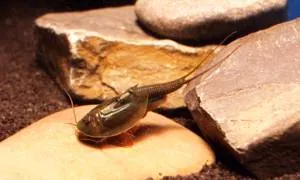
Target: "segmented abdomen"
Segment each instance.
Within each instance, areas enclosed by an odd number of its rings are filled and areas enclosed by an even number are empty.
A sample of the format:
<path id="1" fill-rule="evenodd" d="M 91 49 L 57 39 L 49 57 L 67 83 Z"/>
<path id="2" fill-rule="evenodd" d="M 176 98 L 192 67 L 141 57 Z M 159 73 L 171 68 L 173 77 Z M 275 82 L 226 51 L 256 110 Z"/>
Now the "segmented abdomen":
<path id="1" fill-rule="evenodd" d="M 178 79 L 170 82 L 163 83 L 151 85 L 147 85 L 139 87 L 135 87 L 131 88 L 131 89 L 133 93 L 142 94 L 148 94 L 149 96 L 149 98 L 153 98 L 163 96 L 174 91 L 178 89 L 185 83 L 185 79 L 183 77 L 182 79 Z"/>

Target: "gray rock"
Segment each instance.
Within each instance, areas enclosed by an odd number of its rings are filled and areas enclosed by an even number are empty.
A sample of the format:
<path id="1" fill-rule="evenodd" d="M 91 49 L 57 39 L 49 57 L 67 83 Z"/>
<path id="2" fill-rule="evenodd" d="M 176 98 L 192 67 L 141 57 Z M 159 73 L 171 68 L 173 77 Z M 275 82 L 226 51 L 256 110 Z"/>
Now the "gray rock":
<path id="1" fill-rule="evenodd" d="M 274 26 L 266 30 L 257 32 L 235 41 L 230 44 L 222 50 L 213 60 L 217 62 L 229 54 L 237 47 L 236 51 L 232 54 L 216 69 L 201 79 L 197 79 L 189 85 L 187 94 L 185 100 L 188 106 L 204 135 L 212 142 L 216 145 L 230 152 L 237 160 L 258 177 L 263 179 L 267 178 L 295 172 L 300 170 L 300 84 L 300 18 L 293 21 Z"/>
<path id="2" fill-rule="evenodd" d="M 248 0 L 244 1 L 234 0 L 167 0 L 138 0 L 136 4 L 136 13 L 139 20 L 144 26 L 153 32 L 165 37 L 177 40 L 207 40 L 223 38 L 234 31 L 243 32 L 250 32 L 257 29 L 264 28 L 277 23 L 281 22 L 286 19 L 286 12 L 287 0 Z"/>

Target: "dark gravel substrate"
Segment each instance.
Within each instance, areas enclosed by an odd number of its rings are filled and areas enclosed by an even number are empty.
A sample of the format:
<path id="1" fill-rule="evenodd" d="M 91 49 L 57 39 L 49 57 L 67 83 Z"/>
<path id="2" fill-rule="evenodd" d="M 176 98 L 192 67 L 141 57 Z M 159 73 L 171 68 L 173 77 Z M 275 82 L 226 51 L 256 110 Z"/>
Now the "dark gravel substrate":
<path id="1" fill-rule="evenodd" d="M 43 0 L 15 0 L 10 2 L 0 1 L 0 88 L 0 141 L 15 133 L 21 129 L 41 118 L 54 112 L 70 107 L 69 101 L 64 94 L 36 62 L 35 57 L 35 43 L 33 34 L 34 26 L 34 19 L 43 14 L 49 12 L 77 10 L 83 10 L 92 7 L 115 6 L 117 1 L 112 1 L 108 0 L 104 1 L 83 0 L 84 4 L 80 3 L 74 3 L 64 0 L 49 1 Z M 163 179 L 229 179 L 249 179 L 249 176 L 243 174 L 241 170 L 238 170 L 236 163 L 224 163 L 223 158 L 218 158 L 218 162 L 214 165 L 210 167 L 206 167 L 200 172 L 184 177 L 179 176 L 175 177 L 164 177 Z M 177 117 L 176 119 L 183 124 L 195 131 L 195 124 L 191 123 L 184 117 Z M 300 178 L 300 173 L 293 175 L 281 177 L 283 179 L 291 179 Z M 122 0 L 122 4 L 127 2 Z M 182 112 L 177 114 L 181 116 Z"/>

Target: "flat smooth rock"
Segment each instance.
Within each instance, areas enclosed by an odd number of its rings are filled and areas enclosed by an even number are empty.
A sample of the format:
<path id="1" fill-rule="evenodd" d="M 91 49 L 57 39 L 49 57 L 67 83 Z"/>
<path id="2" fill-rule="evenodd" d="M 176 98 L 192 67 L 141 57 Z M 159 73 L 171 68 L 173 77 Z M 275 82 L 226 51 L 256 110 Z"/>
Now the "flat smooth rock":
<path id="1" fill-rule="evenodd" d="M 165 175 L 189 174 L 198 171 L 206 164 L 214 163 L 215 157 L 211 149 L 200 137 L 169 119 L 155 113 L 149 112 L 145 118 L 141 120 L 141 125 L 135 135 L 134 144 L 128 147 L 121 147 L 105 144 L 99 147 L 91 146 L 81 143 L 76 136 L 73 127 L 65 123 L 74 122 L 71 108 L 63 111 L 50 115 L 15 134 L 0 143 L 0 169 L 1 179 L 17 180 L 22 179 L 111 179 L 145 179 L 149 177 L 159 178 Z M 76 107 L 76 114 L 79 119 L 95 106 L 92 105 Z"/>
<path id="2" fill-rule="evenodd" d="M 37 53 L 37 57 L 52 75 L 55 76 L 60 85 L 69 90 L 73 96 L 81 100 L 102 100 L 110 98 L 125 91 L 132 86 L 166 82 L 176 79 L 184 75 L 194 68 L 198 63 L 202 62 L 207 55 L 216 47 L 215 45 L 198 47 L 193 47 L 182 45 L 170 40 L 163 40 L 157 39 L 146 33 L 138 26 L 133 6 L 125 6 L 116 8 L 107 8 L 95 10 L 76 12 L 49 14 L 39 17 L 36 21 Z M 170 95 L 166 102 L 160 107 L 165 108 L 179 108 L 185 106 L 182 93 L 183 88 Z"/>
<path id="3" fill-rule="evenodd" d="M 248 32 L 267 27 L 280 22 L 286 19 L 286 12 L 287 0 L 246 0 L 242 1 L 238 0 L 165 0 L 138 0 L 136 3 L 136 14 L 141 24 L 151 31 L 164 37 L 179 40 L 209 40 L 222 39 L 232 32 L 237 31 L 240 33 Z"/>
<path id="4" fill-rule="evenodd" d="M 193 82 L 188 88 L 190 89 L 185 98 L 187 104 L 204 135 L 217 145 L 222 147 L 229 152 L 243 164 L 248 169 L 258 177 L 262 179 L 295 172 L 300 170 L 300 95 L 300 19 L 280 24 L 263 31 L 258 32 L 237 40 L 230 44 L 219 53 L 213 61 L 217 61 L 230 53 L 238 47 L 234 53 L 216 69 L 206 76 Z"/>

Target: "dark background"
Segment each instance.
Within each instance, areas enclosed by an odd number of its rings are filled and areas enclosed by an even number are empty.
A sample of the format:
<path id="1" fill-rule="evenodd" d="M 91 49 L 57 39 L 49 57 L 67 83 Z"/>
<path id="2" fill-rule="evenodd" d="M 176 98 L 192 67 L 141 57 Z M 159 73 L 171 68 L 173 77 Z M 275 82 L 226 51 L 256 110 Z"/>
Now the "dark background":
<path id="1" fill-rule="evenodd" d="M 70 107 L 69 101 L 63 93 L 41 67 L 37 64 L 35 56 L 34 20 L 38 17 L 46 13 L 53 12 L 80 10 L 99 8 L 99 7 L 114 6 L 130 3 L 134 3 L 134 0 L 84 0 L 73 2 L 70 0 L 16 0 L 6 1 L 2 0 L 0 3 L 0 141 L 4 139 L 30 124 L 45 116 L 57 111 Z M 228 163 L 220 154 L 218 157 L 217 164 L 211 167 L 207 167 L 200 172 L 190 176 L 184 177 L 184 179 L 210 179 L 214 178 L 221 179 L 227 179 L 232 178 L 237 179 L 246 178 L 247 176 L 237 163 L 232 162 Z M 293 19 L 300 16 L 300 0 L 290 0 L 288 6 L 288 18 Z M 291 178 L 300 177 L 300 173 L 289 176 L 285 176 L 285 178 Z M 181 179 L 181 177 L 177 177 L 174 179 Z M 165 178 L 169 180 L 175 178 Z"/>

